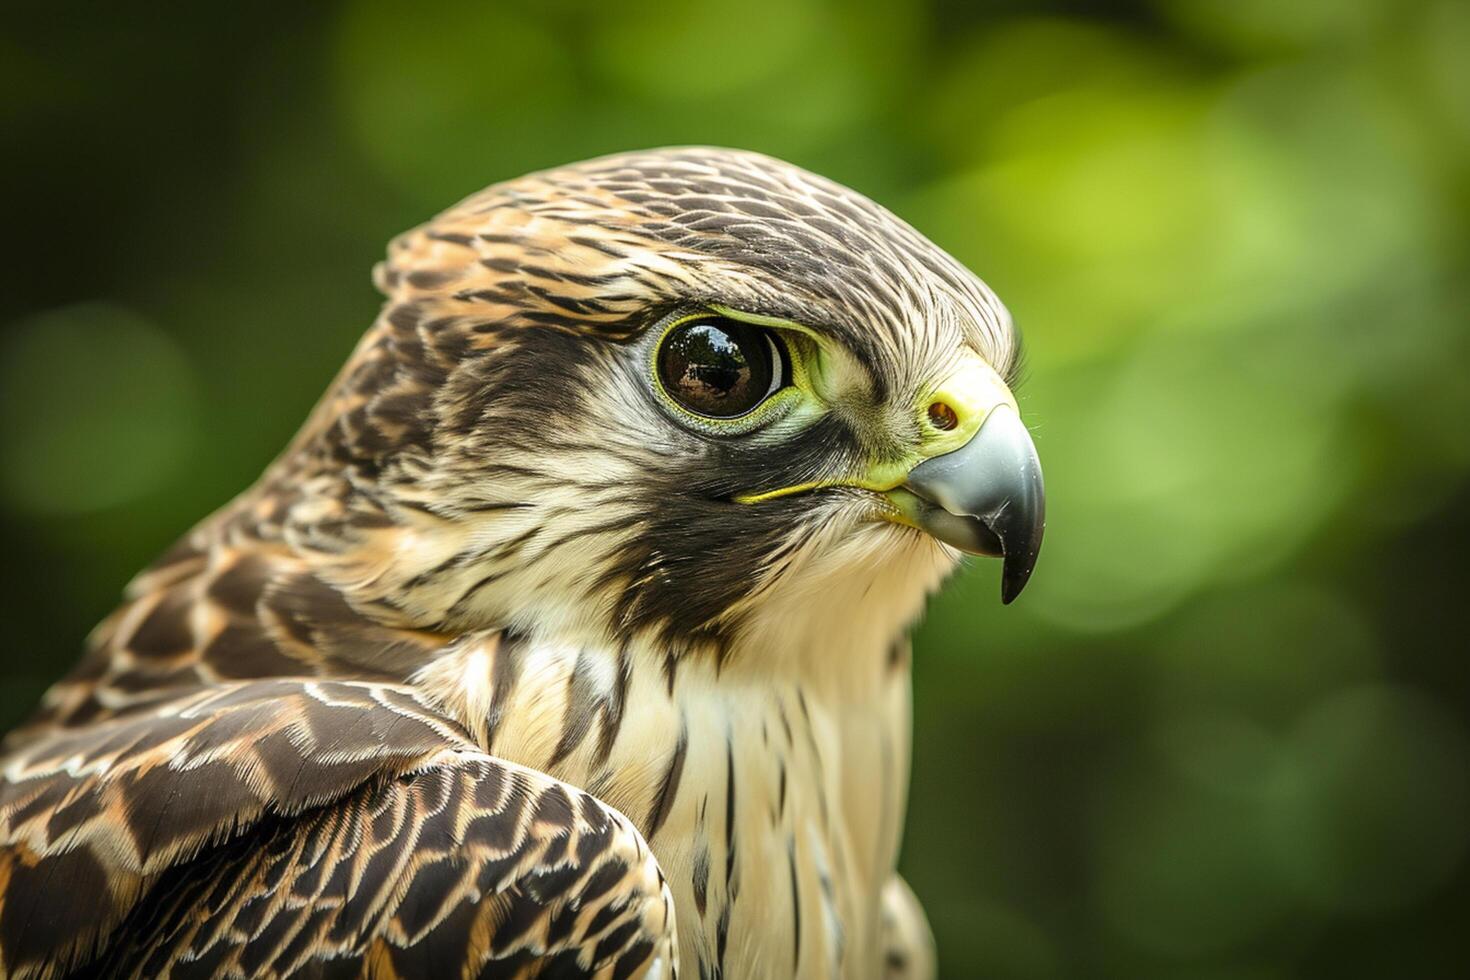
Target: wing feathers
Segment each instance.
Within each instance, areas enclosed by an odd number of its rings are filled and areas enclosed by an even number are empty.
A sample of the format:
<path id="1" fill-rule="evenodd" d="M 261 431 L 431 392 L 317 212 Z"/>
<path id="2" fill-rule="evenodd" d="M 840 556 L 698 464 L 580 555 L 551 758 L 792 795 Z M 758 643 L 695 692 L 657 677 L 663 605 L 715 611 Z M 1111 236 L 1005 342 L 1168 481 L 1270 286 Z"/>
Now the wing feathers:
<path id="1" fill-rule="evenodd" d="M 122 976 L 164 976 L 203 962 L 219 976 L 261 977 L 286 976 L 354 964 L 370 975 L 380 967 L 398 976 L 512 976 L 557 965 L 565 977 L 637 976 L 659 960 L 674 965 L 672 900 L 650 851 L 627 819 L 582 793 L 573 805 L 570 789 L 544 775 L 472 752 L 452 762 L 359 790 L 339 804 L 275 826 L 208 857 L 207 874 L 185 870 L 154 891 L 165 895 L 163 909 L 128 920 L 107 960 L 107 971 Z"/>
<path id="2" fill-rule="evenodd" d="M 636 829 L 620 813 L 546 775 L 482 754 L 459 727 L 438 716 L 410 688 L 361 682 L 274 680 L 214 686 L 179 696 L 156 712 L 113 719 L 31 741 L 5 759 L 0 805 L 0 974 L 20 977 L 56 975 L 100 956 L 91 967 L 109 975 L 283 976 L 355 964 L 354 975 L 475 975 L 493 966 L 496 977 L 558 965 L 572 976 L 632 976 L 659 961 L 674 966 L 672 903 L 656 862 Z"/>

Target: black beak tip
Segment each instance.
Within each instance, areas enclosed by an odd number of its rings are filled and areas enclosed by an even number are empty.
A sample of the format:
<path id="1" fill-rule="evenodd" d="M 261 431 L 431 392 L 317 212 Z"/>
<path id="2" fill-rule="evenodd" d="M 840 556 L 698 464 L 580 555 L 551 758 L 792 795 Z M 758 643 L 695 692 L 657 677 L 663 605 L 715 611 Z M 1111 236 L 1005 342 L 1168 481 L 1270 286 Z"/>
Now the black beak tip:
<path id="1" fill-rule="evenodd" d="M 1001 598 L 1004 605 L 1013 602 L 1025 588 L 1036 565 L 1045 528 L 1045 495 L 1041 468 L 1030 434 L 1010 406 L 999 406 L 966 445 L 954 451 L 928 459 L 912 469 L 903 488 L 918 499 L 917 523 L 938 539 L 969 553 L 1003 557 Z"/>
<path id="2" fill-rule="evenodd" d="M 1003 536 L 1003 540 L 1014 547 L 1003 547 L 1004 554 L 1001 584 L 1001 597 L 1003 605 L 1008 605 L 1018 597 L 1029 582 L 1037 563 L 1045 525 L 1039 509 L 1044 506 L 1038 498 L 1036 502 L 1036 523 L 1021 533 L 1013 533 Z"/>
<path id="3" fill-rule="evenodd" d="M 1019 596 L 1029 581 L 1036 563 L 1036 557 L 1034 553 L 1023 558 L 1022 556 L 1008 557 L 1004 560 L 1001 585 L 1001 600 L 1004 605 L 1009 605 Z"/>

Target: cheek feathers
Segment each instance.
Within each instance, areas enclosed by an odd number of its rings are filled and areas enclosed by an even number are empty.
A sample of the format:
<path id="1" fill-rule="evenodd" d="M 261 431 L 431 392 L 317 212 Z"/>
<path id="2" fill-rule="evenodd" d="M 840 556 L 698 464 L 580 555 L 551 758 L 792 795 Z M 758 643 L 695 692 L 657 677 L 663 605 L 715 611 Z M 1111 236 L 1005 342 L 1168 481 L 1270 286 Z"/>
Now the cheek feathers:
<path id="1" fill-rule="evenodd" d="M 830 415 L 779 441 L 752 436 L 723 439 L 693 433 L 666 416 L 649 395 L 631 349 L 599 339 L 544 328 L 513 337 L 456 375 L 447 387 L 438 440 L 443 493 L 458 493 L 464 501 L 497 501 L 517 507 L 516 528 L 528 521 L 539 528 L 503 584 L 508 589 L 553 582 L 569 600 L 607 609 L 613 630 L 626 636 L 651 631 L 671 646 L 726 646 L 740 626 L 737 611 L 773 564 L 811 534 L 824 505 L 818 495 L 798 495 L 751 506 L 732 502 L 739 494 L 829 478 L 851 467 L 861 450 L 849 426 Z"/>

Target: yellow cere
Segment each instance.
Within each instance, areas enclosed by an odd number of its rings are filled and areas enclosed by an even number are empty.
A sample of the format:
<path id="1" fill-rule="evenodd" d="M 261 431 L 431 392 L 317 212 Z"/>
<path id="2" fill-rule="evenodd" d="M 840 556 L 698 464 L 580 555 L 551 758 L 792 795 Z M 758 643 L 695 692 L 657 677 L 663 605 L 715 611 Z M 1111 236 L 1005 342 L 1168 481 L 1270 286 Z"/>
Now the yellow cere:
<path id="1" fill-rule="evenodd" d="M 918 401 L 915 411 L 920 421 L 921 443 L 915 456 L 909 460 L 883 462 L 857 478 L 808 482 L 734 497 L 737 503 L 752 504 L 831 487 L 845 486 L 885 493 L 901 486 L 912 468 L 922 461 L 951 452 L 967 444 L 978 432 L 993 409 L 1007 404 L 1020 413 L 1013 394 L 995 370 L 976 355 L 970 355 L 956 371 Z M 722 315 L 776 328 L 797 330 L 824 345 L 825 340 L 808 328 L 780 320 L 716 308 Z M 929 408 L 938 401 L 952 410 L 957 421 L 952 429 L 941 429 L 932 423 Z"/>
<path id="2" fill-rule="evenodd" d="M 978 431 L 992 410 L 1003 403 L 1020 412 L 1013 395 L 996 371 L 976 355 L 970 355 L 958 370 L 920 401 L 916 407 L 925 434 L 921 450 L 924 459 L 950 452 L 968 443 Z M 949 430 L 938 429 L 929 420 L 929 406 L 939 401 L 949 406 L 957 417 L 959 423 Z"/>

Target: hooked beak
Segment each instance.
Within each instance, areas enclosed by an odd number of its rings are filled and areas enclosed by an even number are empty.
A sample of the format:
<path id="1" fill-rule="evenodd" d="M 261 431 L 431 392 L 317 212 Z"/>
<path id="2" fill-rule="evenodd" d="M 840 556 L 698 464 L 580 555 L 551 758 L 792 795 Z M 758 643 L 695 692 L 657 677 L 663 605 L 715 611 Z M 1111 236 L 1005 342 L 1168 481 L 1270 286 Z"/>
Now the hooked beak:
<path id="1" fill-rule="evenodd" d="M 971 440 L 952 452 L 930 458 L 912 469 L 903 485 L 887 494 L 909 522 L 944 542 L 971 554 L 1003 557 L 1001 600 L 1008 605 L 1021 593 L 1035 568 L 1045 526 L 1045 504 L 1042 472 L 1033 441 L 1015 410 L 1008 403 L 995 406 Z"/>

